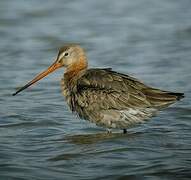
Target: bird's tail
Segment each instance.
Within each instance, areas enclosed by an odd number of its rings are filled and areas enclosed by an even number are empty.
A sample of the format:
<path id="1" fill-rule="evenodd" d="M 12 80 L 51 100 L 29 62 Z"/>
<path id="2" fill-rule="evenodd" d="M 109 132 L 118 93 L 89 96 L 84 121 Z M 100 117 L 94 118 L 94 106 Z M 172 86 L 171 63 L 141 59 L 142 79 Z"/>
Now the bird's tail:
<path id="1" fill-rule="evenodd" d="M 168 92 L 167 94 L 175 97 L 177 101 L 178 100 L 182 100 L 180 99 L 184 98 L 184 93 L 178 93 L 172 92 Z"/>
<path id="2" fill-rule="evenodd" d="M 149 88 L 145 89 L 144 93 L 146 96 L 148 101 L 154 106 L 160 108 L 166 107 L 183 98 L 184 98 L 184 93 L 178 93 L 174 92 L 164 91 L 157 89 L 152 88 Z"/>

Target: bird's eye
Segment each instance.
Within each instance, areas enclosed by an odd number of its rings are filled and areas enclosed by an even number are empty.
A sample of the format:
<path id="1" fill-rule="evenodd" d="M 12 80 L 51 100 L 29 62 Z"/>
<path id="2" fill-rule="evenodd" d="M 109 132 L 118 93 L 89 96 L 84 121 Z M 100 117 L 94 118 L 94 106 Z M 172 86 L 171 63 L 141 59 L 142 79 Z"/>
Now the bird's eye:
<path id="1" fill-rule="evenodd" d="M 69 55 L 67 52 L 63 55 L 66 57 Z"/>

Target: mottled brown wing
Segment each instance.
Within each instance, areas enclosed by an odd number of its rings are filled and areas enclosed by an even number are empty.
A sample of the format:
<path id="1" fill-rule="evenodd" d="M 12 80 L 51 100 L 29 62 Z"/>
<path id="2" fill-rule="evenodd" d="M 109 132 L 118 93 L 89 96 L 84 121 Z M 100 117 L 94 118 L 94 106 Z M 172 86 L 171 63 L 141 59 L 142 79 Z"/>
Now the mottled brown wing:
<path id="1" fill-rule="evenodd" d="M 97 106 L 102 106 L 102 108 L 109 109 L 113 108 L 118 109 L 122 109 L 130 107 L 139 107 L 143 108 L 148 107 L 152 107 L 159 108 L 164 107 L 183 97 L 183 93 L 173 93 L 168 91 L 164 91 L 159 89 L 152 88 L 144 84 L 135 78 L 131 77 L 127 75 L 115 72 L 110 69 L 90 69 L 78 80 L 77 85 L 78 93 L 83 94 L 83 101 L 88 103 L 89 102 L 97 104 Z"/>
<path id="2" fill-rule="evenodd" d="M 86 105 L 90 105 L 95 108 L 98 109 L 114 109 L 121 110 L 126 109 L 129 107 L 140 107 L 142 108 L 151 106 L 151 104 L 147 99 L 143 92 L 141 90 L 147 87 L 142 83 L 133 78 L 130 77 L 126 75 L 120 74 L 114 72 L 109 69 L 90 69 L 86 71 L 86 72 L 77 82 L 77 90 L 79 98 L 78 98 L 81 103 L 82 104 Z"/>

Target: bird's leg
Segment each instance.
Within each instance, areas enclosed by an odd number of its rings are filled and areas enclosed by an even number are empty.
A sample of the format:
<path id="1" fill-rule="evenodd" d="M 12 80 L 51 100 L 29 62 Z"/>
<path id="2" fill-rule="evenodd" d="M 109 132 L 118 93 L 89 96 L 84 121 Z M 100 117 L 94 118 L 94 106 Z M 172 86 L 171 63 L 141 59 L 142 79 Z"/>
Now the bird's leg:
<path id="1" fill-rule="evenodd" d="M 112 133 L 111 129 L 107 128 L 107 132 L 108 134 Z"/>
<path id="2" fill-rule="evenodd" d="M 126 134 L 127 132 L 127 130 L 125 129 L 123 129 L 123 134 Z"/>

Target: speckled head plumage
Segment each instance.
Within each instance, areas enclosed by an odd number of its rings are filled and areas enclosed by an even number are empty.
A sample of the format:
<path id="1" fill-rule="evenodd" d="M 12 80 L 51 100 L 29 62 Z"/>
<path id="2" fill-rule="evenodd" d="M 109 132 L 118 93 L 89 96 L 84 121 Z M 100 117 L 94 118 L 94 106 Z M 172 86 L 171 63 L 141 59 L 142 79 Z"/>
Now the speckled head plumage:
<path id="1" fill-rule="evenodd" d="M 67 45 L 66 45 L 60 48 L 57 58 L 57 60 L 56 61 L 64 66 L 64 67 L 72 69 L 70 68 L 72 67 L 73 69 L 75 64 L 75 68 L 77 68 L 83 64 L 85 66 L 87 66 L 87 60 L 86 55 L 84 49 L 77 44 L 69 44 Z"/>

